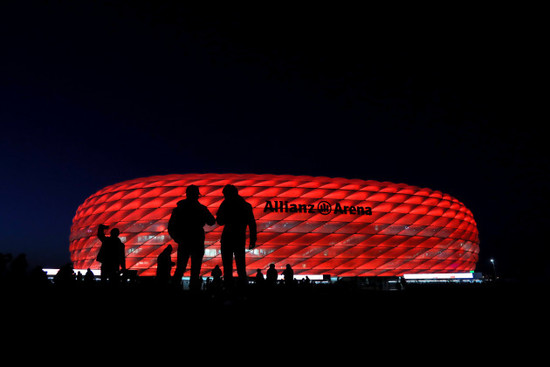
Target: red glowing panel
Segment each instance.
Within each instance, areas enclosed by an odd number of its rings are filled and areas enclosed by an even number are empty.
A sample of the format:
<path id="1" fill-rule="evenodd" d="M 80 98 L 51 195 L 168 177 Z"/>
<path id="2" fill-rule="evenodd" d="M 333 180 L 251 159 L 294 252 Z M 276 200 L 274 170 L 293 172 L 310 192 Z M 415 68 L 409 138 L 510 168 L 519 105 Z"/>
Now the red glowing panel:
<path id="1" fill-rule="evenodd" d="M 177 245 L 167 233 L 167 224 L 172 210 L 180 199 L 184 199 L 186 186 L 192 184 L 198 185 L 202 196 L 199 200 L 215 215 L 223 199 L 222 189 L 227 184 L 235 184 L 241 195 L 253 206 L 258 228 L 257 248 L 247 252 L 247 270 L 250 275 L 274 262 L 277 269 L 282 269 L 289 263 L 297 274 L 330 274 L 334 276 L 387 276 L 407 273 L 462 272 L 474 270 L 478 259 L 479 245 L 478 232 L 472 214 L 461 202 L 446 194 L 428 189 L 401 184 L 353 179 L 283 175 L 188 174 L 140 178 L 109 186 L 92 195 L 78 208 L 71 227 L 70 244 L 71 259 L 76 269 L 99 268 L 100 264 L 95 260 L 101 243 L 96 235 L 98 225 L 103 223 L 121 230 L 120 236 L 126 247 L 127 268 L 137 270 L 140 275 L 155 275 L 157 257 L 167 244 L 172 244 L 174 251 L 172 257 L 175 262 Z M 205 227 L 206 235 L 202 273 L 207 276 L 216 265 L 221 265 L 220 239 L 222 228 L 216 225 Z"/>

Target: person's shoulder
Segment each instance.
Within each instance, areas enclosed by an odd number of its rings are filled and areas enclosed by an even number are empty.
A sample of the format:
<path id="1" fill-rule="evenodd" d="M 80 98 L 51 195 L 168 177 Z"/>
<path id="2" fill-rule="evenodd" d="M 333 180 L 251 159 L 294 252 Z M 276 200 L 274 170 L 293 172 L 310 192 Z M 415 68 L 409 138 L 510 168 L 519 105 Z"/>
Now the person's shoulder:
<path id="1" fill-rule="evenodd" d="M 199 201 L 194 201 L 186 199 L 183 199 L 178 202 L 176 209 L 180 209 L 182 211 L 196 210 L 197 207 L 201 207 L 203 205 L 198 202 Z"/>
<path id="2" fill-rule="evenodd" d="M 206 213 L 207 212 L 209 212 L 209 210 L 207 206 L 203 204 L 199 203 L 199 206 L 202 211 Z"/>
<path id="3" fill-rule="evenodd" d="M 240 200 L 239 200 L 241 204 L 242 205 L 248 208 L 248 207 L 252 208 L 252 205 L 244 199 L 245 198 L 240 197 Z"/>
<path id="4" fill-rule="evenodd" d="M 173 211 L 180 211 L 187 205 L 186 200 L 187 199 L 183 199 L 183 200 L 178 201 L 175 208 L 174 207 Z"/>

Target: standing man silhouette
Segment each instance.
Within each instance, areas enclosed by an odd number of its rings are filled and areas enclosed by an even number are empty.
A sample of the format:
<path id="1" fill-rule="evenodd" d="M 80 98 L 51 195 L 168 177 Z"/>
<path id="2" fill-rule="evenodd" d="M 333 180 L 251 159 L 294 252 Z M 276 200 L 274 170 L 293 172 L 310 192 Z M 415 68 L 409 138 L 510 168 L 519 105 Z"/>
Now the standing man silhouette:
<path id="1" fill-rule="evenodd" d="M 189 258 L 191 256 L 191 266 L 190 289 L 200 289 L 200 274 L 204 252 L 205 233 L 203 228 L 206 224 L 211 225 L 215 225 L 215 219 L 206 206 L 200 204 L 198 200 L 200 196 L 199 188 L 195 185 L 189 185 L 186 190 L 186 199 L 179 201 L 172 212 L 168 225 L 168 229 L 169 235 L 178 243 L 176 269 L 173 278 L 177 283 L 181 282 L 181 278 L 185 272 Z"/>
<path id="2" fill-rule="evenodd" d="M 252 206 L 248 203 L 239 195 L 236 187 L 229 184 L 224 187 L 223 192 L 225 200 L 222 203 L 217 213 L 217 223 L 224 227 L 221 238 L 221 252 L 224 271 L 224 279 L 227 284 L 231 286 L 233 279 L 233 270 L 232 265 L 234 256 L 239 279 L 244 283 L 247 278 L 245 258 L 246 232 L 246 228 L 249 227 L 250 237 L 250 250 L 255 247 L 257 237 L 256 224 L 253 213 Z"/>
<path id="3" fill-rule="evenodd" d="M 101 263 L 101 281 L 104 282 L 108 280 L 112 283 L 118 282 L 119 278 L 119 271 L 126 271 L 125 260 L 125 249 L 124 245 L 118 236 L 120 233 L 119 229 L 114 228 L 110 231 L 110 235 L 108 238 L 103 231 L 109 227 L 103 224 L 99 224 L 97 236 L 102 243 L 96 259 Z"/>

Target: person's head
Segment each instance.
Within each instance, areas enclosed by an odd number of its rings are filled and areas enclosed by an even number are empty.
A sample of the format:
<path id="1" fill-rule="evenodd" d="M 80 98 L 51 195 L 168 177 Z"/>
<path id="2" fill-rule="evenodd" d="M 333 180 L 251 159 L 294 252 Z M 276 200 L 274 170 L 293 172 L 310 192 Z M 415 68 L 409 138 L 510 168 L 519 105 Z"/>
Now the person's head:
<path id="1" fill-rule="evenodd" d="M 198 200 L 198 199 L 200 196 L 199 188 L 195 185 L 189 185 L 186 190 L 186 197 L 189 199 L 194 200 Z"/>
<path id="2" fill-rule="evenodd" d="M 234 198 L 238 196 L 238 190 L 235 186 L 231 184 L 227 184 L 222 191 L 223 194 L 226 199 L 229 199 Z"/>
<path id="3" fill-rule="evenodd" d="M 111 229 L 110 233 L 111 237 L 118 237 L 120 233 L 120 232 L 118 228 L 115 228 Z"/>

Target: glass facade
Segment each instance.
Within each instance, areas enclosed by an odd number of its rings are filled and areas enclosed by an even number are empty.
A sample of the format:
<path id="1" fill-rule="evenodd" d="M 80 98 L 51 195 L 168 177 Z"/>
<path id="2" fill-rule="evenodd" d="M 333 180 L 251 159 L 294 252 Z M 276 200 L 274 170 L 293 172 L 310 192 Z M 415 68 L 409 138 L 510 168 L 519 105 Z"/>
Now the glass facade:
<path id="1" fill-rule="evenodd" d="M 333 276 L 385 276 L 418 273 L 466 272 L 475 269 L 479 251 L 478 231 L 472 214 L 461 202 L 443 192 L 401 184 L 353 179 L 281 175 L 229 174 L 177 174 L 136 179 L 109 186 L 92 195 L 78 208 L 72 224 L 70 238 L 70 253 L 75 269 L 99 268 L 99 263 L 95 260 L 101 243 L 97 237 L 97 228 L 100 223 L 119 228 L 126 250 L 126 265 L 141 275 L 155 275 L 157 257 L 168 243 L 174 247 L 172 258 L 175 262 L 177 245 L 167 233 L 167 222 L 178 201 L 185 198 L 185 190 L 191 183 L 200 187 L 201 201 L 215 215 L 223 199 L 222 189 L 227 184 L 235 185 L 244 199 L 252 205 L 258 228 L 257 247 L 246 254 L 248 274 L 253 275 L 258 268 L 264 270 L 273 262 L 279 270 L 290 264 L 296 274 L 329 274 Z M 223 226 L 205 226 L 206 236 L 202 273 L 207 276 L 216 265 L 221 265 L 220 239 Z"/>

